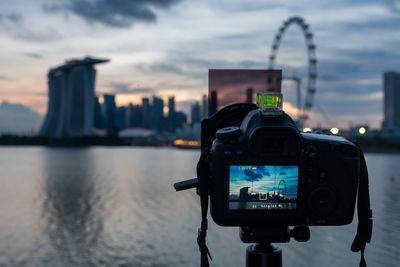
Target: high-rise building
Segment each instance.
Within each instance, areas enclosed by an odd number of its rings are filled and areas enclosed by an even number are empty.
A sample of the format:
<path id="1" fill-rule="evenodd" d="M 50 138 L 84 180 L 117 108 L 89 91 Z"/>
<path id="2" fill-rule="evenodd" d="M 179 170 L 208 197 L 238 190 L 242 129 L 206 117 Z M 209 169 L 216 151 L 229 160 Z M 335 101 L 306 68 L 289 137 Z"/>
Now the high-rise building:
<path id="1" fill-rule="evenodd" d="M 175 125 L 175 129 L 181 128 L 185 125 L 187 121 L 187 117 L 185 113 L 184 112 L 180 112 L 178 111 L 176 112 L 175 113 L 175 121 L 174 119 Z"/>
<path id="2" fill-rule="evenodd" d="M 196 101 L 191 107 L 191 124 L 193 125 L 198 122 L 200 122 L 200 107 L 198 102 Z"/>
<path id="3" fill-rule="evenodd" d="M 168 115 L 167 119 L 168 127 L 168 132 L 174 133 L 175 131 L 175 105 L 174 96 L 170 96 L 168 100 Z"/>
<path id="4" fill-rule="evenodd" d="M 383 129 L 390 130 L 400 130 L 400 73 L 394 72 L 385 72 L 383 75 L 384 99 L 384 120 L 382 124 Z"/>
<path id="5" fill-rule="evenodd" d="M 116 110 L 114 120 L 116 129 L 121 130 L 126 128 L 126 109 L 123 105 L 122 107 L 118 107 Z"/>
<path id="6" fill-rule="evenodd" d="M 207 95 L 203 95 L 202 98 L 202 108 L 201 106 L 202 116 L 200 117 L 204 118 L 207 118 L 208 116 L 208 102 Z"/>
<path id="7" fill-rule="evenodd" d="M 94 127 L 95 97 L 94 90 L 96 71 L 93 66 L 99 63 L 107 62 L 110 60 L 96 59 L 87 57 L 82 60 L 73 60 L 67 61 L 64 65 L 51 69 L 48 74 L 49 98 L 48 111 L 44 123 L 40 132 L 41 136 L 56 138 L 85 136 L 86 135 L 91 135 Z"/>
<path id="8" fill-rule="evenodd" d="M 216 113 L 218 105 L 218 99 L 217 92 L 216 90 L 212 90 L 210 94 L 209 92 L 209 103 L 208 116 L 212 116 L 215 112 Z"/>
<path id="9" fill-rule="evenodd" d="M 129 104 L 126 110 L 126 127 L 129 128 L 134 128 L 143 127 L 143 110 L 142 106 Z"/>
<path id="10" fill-rule="evenodd" d="M 99 97 L 97 95 L 95 98 L 94 116 L 94 128 L 99 129 L 104 129 L 104 117 L 103 117 L 101 105 L 99 101 Z"/>
<path id="11" fill-rule="evenodd" d="M 115 122 L 116 105 L 115 100 L 115 95 L 105 94 L 103 95 L 104 101 L 104 106 L 105 124 L 105 128 L 109 130 L 111 130 L 115 128 L 116 127 Z"/>
<path id="12" fill-rule="evenodd" d="M 151 111 L 151 129 L 152 129 L 158 132 L 162 132 L 164 127 L 163 128 L 164 121 L 163 110 L 164 106 L 163 101 L 162 99 L 155 96 L 153 96 L 153 101 Z"/>
<path id="13" fill-rule="evenodd" d="M 151 129 L 151 108 L 149 100 L 149 98 L 142 98 L 142 102 L 143 116 L 143 127 L 147 129 Z"/>

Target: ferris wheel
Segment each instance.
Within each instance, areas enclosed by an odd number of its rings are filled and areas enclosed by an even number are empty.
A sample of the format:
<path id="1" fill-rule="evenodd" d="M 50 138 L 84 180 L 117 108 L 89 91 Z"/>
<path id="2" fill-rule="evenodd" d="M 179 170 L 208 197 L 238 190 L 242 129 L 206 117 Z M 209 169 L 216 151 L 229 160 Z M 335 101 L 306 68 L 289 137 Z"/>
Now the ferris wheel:
<path id="1" fill-rule="evenodd" d="M 286 182 L 284 180 L 280 180 L 280 183 L 279 181 L 278 186 L 277 193 L 282 195 L 285 196 L 286 196 Z M 282 185 L 283 183 L 283 187 Z"/>
<path id="2" fill-rule="evenodd" d="M 284 34 L 288 27 L 293 24 L 297 24 L 302 31 L 305 38 L 306 45 L 308 56 L 308 77 L 306 94 L 304 103 L 301 103 L 300 78 L 296 77 L 283 77 L 283 79 L 291 80 L 297 82 L 297 107 L 299 112 L 298 119 L 300 123 L 306 120 L 313 105 L 313 100 L 316 89 L 317 68 L 317 64 L 316 53 L 315 54 L 316 47 L 313 41 L 313 34 L 309 31 L 309 26 L 304 19 L 300 17 L 294 16 L 287 19 L 283 23 L 275 37 L 271 49 L 269 60 L 269 69 L 273 69 L 278 52 L 279 46 L 282 40 Z"/>

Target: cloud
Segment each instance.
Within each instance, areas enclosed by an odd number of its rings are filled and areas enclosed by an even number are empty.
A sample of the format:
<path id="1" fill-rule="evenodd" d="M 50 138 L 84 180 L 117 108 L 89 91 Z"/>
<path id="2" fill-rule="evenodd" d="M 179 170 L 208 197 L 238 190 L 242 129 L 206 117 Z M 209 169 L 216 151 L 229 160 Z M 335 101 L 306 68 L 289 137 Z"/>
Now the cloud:
<path id="1" fill-rule="evenodd" d="M 155 92 L 156 91 L 152 88 L 144 87 L 136 87 L 131 85 L 131 83 L 119 82 L 111 82 L 110 81 L 109 86 L 112 87 L 112 92 L 118 94 L 150 94 Z"/>
<path id="2" fill-rule="evenodd" d="M 155 72 L 169 73 L 176 74 L 184 74 L 184 70 L 180 67 L 176 65 L 159 62 L 159 63 L 150 64 L 146 64 L 140 63 L 142 64 L 138 64 L 134 67 L 141 71 L 146 72 L 150 72 L 148 73 Z"/>
<path id="3" fill-rule="evenodd" d="M 25 55 L 25 56 L 37 59 L 41 59 L 45 57 L 41 54 L 32 52 L 28 52 L 23 54 Z"/>
<path id="4" fill-rule="evenodd" d="M 263 176 L 260 173 L 250 169 L 246 169 L 244 172 L 245 176 L 245 180 L 251 182 L 257 181 L 261 179 L 262 179 Z"/>
<path id="5" fill-rule="evenodd" d="M 4 14 L 0 14 L 0 24 L 4 24 L 11 23 L 11 24 L 20 22 L 22 19 L 22 15 L 18 13 L 8 13 Z"/>
<path id="6" fill-rule="evenodd" d="M 400 1 L 398 0 L 387 0 L 385 1 L 390 11 L 394 13 L 400 13 Z"/>
<path id="7" fill-rule="evenodd" d="M 266 64 L 265 62 L 249 60 L 230 61 L 224 60 L 210 60 L 193 57 L 185 57 L 185 55 L 177 55 L 173 56 L 167 57 L 162 61 L 150 63 L 141 63 L 134 65 L 134 68 L 139 71 L 148 74 L 152 74 L 156 73 L 168 75 L 172 75 L 171 74 L 179 76 L 185 79 L 199 80 L 206 81 L 208 73 L 208 69 L 215 69 L 222 68 L 220 69 L 228 68 L 248 69 L 255 68 L 265 68 Z M 173 63 L 163 63 L 165 62 L 175 62 Z"/>
<path id="8" fill-rule="evenodd" d="M 52 41 L 62 39 L 62 36 L 59 31 L 54 30 L 52 27 L 40 28 L 36 28 L 31 25 L 27 26 L 22 15 L 18 13 L 0 13 L 0 33 L 4 33 L 8 35 L 12 36 L 16 39 L 27 41 L 39 42 Z"/>
<path id="9" fill-rule="evenodd" d="M 33 91 L 28 91 L 24 93 L 29 94 L 31 94 L 37 96 L 48 96 L 48 92 L 47 91 L 45 92 L 37 91 L 31 92 Z"/>
<path id="10" fill-rule="evenodd" d="M 28 134 L 37 133 L 40 128 L 43 118 L 43 117 L 26 106 L 21 104 L 11 103 L 4 101 L 0 104 L 0 134 Z"/>
<path id="11" fill-rule="evenodd" d="M 266 176 L 270 176 L 270 174 L 265 166 L 259 166 L 258 169 L 262 174 Z"/>
<path id="12" fill-rule="evenodd" d="M 112 27 L 126 28 L 131 26 L 135 22 L 155 22 L 157 19 L 154 9 L 167 9 L 175 4 L 179 2 L 179 0 L 96 0 L 70 0 L 62 4 L 46 4 L 44 7 L 45 11 L 49 12 L 60 11 L 68 11 L 80 17 L 89 23 L 98 23 Z"/>

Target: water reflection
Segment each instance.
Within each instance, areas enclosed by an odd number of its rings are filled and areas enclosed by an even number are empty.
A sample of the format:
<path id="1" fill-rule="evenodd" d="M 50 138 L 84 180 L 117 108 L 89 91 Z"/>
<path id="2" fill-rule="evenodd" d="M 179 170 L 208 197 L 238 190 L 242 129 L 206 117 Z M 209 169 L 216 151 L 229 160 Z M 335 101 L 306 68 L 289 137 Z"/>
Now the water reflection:
<path id="1" fill-rule="evenodd" d="M 56 149 L 45 149 L 43 155 L 43 161 L 46 178 L 45 179 L 43 191 L 46 194 L 43 202 L 43 215 L 47 222 L 44 230 L 57 254 L 59 261 L 66 265 L 74 266 L 79 265 L 89 265 L 89 261 L 97 257 L 91 255 L 95 247 L 103 229 L 103 220 L 101 212 L 101 195 L 95 192 L 95 180 L 93 176 L 93 157 L 90 156 L 90 151 L 84 149 L 80 150 L 65 150 L 61 153 Z"/>

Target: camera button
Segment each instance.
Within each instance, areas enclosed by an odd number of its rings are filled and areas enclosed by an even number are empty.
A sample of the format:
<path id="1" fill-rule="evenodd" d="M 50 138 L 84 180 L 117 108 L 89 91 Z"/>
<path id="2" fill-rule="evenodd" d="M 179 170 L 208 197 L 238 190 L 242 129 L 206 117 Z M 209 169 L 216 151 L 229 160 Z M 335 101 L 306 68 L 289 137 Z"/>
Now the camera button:
<path id="1" fill-rule="evenodd" d="M 314 159 L 316 158 L 318 153 L 317 151 L 318 151 L 314 146 L 310 146 L 308 149 L 308 158 L 310 159 Z"/>
<path id="2" fill-rule="evenodd" d="M 313 191 L 309 199 L 309 203 L 313 211 L 318 215 L 323 216 L 327 215 L 332 212 L 335 207 L 336 203 L 336 199 L 335 195 L 333 191 L 327 188 L 320 188 Z"/>

